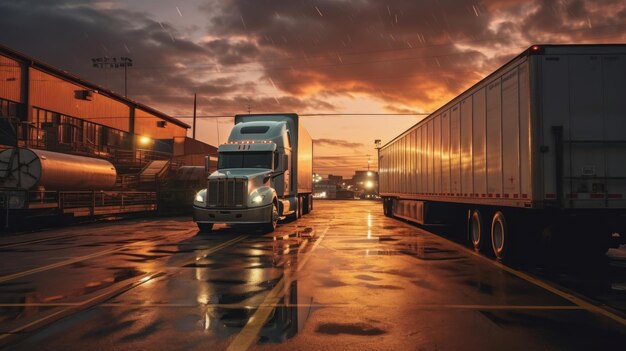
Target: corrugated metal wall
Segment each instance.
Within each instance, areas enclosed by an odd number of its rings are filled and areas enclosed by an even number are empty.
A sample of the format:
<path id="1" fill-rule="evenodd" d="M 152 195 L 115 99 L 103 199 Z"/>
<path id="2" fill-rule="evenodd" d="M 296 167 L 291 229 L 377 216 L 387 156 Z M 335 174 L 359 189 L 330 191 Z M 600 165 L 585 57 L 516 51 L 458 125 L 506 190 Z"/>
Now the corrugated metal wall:
<path id="1" fill-rule="evenodd" d="M 182 137 L 186 136 L 186 129 L 168 121 L 166 123 L 164 127 L 159 127 L 156 122 L 164 120 L 146 111 L 136 108 L 135 113 L 135 134 L 143 136 L 147 136 L 153 139 L 171 139 L 175 137 Z"/>
<path id="2" fill-rule="evenodd" d="M 60 113 L 66 115 L 82 119 L 124 131 L 129 131 L 129 122 L 130 110 L 128 106 L 121 102 L 100 94 L 94 93 L 91 101 L 78 98 L 77 94 L 81 91 L 87 90 L 87 88 L 67 81 L 34 68 L 30 68 L 30 101 L 32 106 Z"/>
<path id="3" fill-rule="evenodd" d="M 18 62 L 2 55 L 0 55 L 0 99 L 10 100 L 16 102 L 20 102 L 21 94 L 21 73 L 20 66 Z"/>

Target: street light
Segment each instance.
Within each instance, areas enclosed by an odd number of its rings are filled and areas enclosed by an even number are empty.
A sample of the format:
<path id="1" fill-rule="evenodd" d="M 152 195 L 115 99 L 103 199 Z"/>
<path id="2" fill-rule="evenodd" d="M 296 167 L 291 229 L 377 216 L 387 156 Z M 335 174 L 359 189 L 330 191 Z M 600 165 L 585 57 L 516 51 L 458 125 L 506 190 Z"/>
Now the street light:
<path id="1" fill-rule="evenodd" d="M 105 68 L 103 69 L 112 68 L 124 68 L 124 97 L 127 97 L 127 68 L 133 66 L 133 60 L 128 57 L 118 57 L 120 58 L 114 57 L 110 58 L 106 56 L 104 57 L 92 58 L 92 66 L 95 68 Z"/>

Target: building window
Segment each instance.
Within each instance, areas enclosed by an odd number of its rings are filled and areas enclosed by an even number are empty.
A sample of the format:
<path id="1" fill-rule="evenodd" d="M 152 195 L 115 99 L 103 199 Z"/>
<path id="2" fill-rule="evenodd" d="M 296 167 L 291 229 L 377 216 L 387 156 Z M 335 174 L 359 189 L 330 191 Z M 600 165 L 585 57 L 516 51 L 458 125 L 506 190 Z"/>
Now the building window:
<path id="1" fill-rule="evenodd" d="M 108 127 L 85 120 L 37 108 L 33 108 L 32 117 L 32 122 L 29 133 L 29 144 L 33 147 L 40 147 L 67 152 L 97 153 L 99 155 L 106 153 L 111 153 L 116 149 L 131 149 L 131 140 L 130 133 Z"/>
<path id="2" fill-rule="evenodd" d="M 17 117 L 17 103 L 8 100 L 0 99 L 0 116 L 3 117 Z"/>
<path id="3" fill-rule="evenodd" d="M 15 124 L 16 120 L 12 119 L 17 117 L 17 108 L 18 104 L 12 101 L 0 99 L 0 145 L 11 146 L 16 146 L 16 133 L 22 132 L 19 129 L 20 126 Z"/>

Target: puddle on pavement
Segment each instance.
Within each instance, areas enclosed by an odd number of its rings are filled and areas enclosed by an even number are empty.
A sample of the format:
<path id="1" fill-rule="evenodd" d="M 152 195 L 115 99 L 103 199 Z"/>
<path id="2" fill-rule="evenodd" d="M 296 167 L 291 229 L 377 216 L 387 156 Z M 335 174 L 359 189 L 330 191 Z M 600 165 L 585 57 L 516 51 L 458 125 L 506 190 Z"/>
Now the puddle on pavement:
<path id="1" fill-rule="evenodd" d="M 124 260 L 128 262 L 141 263 L 147 262 L 159 259 L 166 257 L 168 257 L 171 255 L 157 255 L 141 254 L 125 252 L 119 252 L 114 255 L 124 257 Z M 132 257 L 133 258 L 128 258 L 128 257 Z"/>
<path id="2" fill-rule="evenodd" d="M 285 235 L 263 236 L 254 237 L 184 266 L 185 269 L 194 269 L 197 289 L 196 300 L 201 303 L 200 314 L 195 320 L 194 327 L 226 337 L 237 333 L 245 326 L 257 310 L 253 307 L 262 303 L 266 295 L 283 279 L 295 279 L 295 270 L 301 257 L 310 250 L 316 238 L 315 232 L 309 227 L 304 227 Z M 259 333 L 258 343 L 278 343 L 294 336 L 303 327 L 311 312 L 312 298 L 304 296 L 298 291 L 298 281 L 294 280 L 276 305 Z M 200 243 L 195 237 L 179 243 L 178 248 Z M 181 323 L 189 327 L 192 319 L 188 315 Z"/>
<path id="3" fill-rule="evenodd" d="M 318 333 L 333 335 L 338 335 L 343 334 L 363 336 L 372 336 L 381 335 L 387 333 L 387 331 L 368 324 L 362 323 L 324 323 L 317 326 L 316 331 Z"/>
<path id="4" fill-rule="evenodd" d="M 360 285 L 369 289 L 378 290 L 378 289 L 387 290 L 404 290 L 404 288 L 399 286 L 386 284 L 378 284 L 362 283 Z"/>

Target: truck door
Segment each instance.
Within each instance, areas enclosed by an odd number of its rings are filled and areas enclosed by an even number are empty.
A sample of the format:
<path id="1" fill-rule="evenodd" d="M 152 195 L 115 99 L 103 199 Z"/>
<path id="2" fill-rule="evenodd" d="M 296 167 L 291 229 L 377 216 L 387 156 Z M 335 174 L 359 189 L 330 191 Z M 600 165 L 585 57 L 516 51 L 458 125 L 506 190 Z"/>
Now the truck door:
<path id="1" fill-rule="evenodd" d="M 626 138 L 626 103 L 623 99 L 626 95 L 626 55 L 573 55 L 547 56 L 543 58 L 544 89 L 549 85 L 559 84 L 560 96 L 550 96 L 551 92 L 544 90 L 544 104 L 546 97 L 553 101 L 546 104 L 553 109 L 544 112 L 544 120 L 550 124 L 544 126 L 544 133 L 548 127 L 554 143 L 555 185 L 556 194 L 564 207 L 577 208 L 626 208 Z M 563 78 L 557 83 L 547 83 L 547 79 L 557 79 L 556 74 Z"/>
<path id="2" fill-rule="evenodd" d="M 291 182 L 290 171 L 290 162 L 291 156 L 289 151 L 285 151 L 285 153 L 283 156 L 284 177 L 283 188 L 283 195 L 286 196 L 290 194 L 290 186 Z"/>

